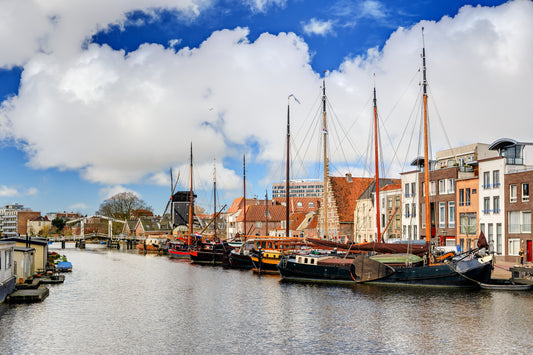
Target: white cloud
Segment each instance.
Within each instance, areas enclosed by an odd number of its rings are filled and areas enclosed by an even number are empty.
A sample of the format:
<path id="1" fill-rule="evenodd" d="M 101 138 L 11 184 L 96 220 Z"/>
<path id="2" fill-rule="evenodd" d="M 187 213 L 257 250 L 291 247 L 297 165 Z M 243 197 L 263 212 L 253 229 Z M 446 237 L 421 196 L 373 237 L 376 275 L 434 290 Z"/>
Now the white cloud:
<path id="1" fill-rule="evenodd" d="M 302 24 L 304 32 L 309 35 L 314 35 L 325 36 L 329 34 L 334 34 L 333 26 L 333 22 L 330 20 L 326 21 L 315 19 L 317 18 L 313 18 L 308 22 Z"/>
<path id="2" fill-rule="evenodd" d="M 269 8 L 274 6 L 283 7 L 287 4 L 287 0 L 245 0 L 245 1 L 248 5 L 252 11 L 257 12 L 263 13 L 267 11 L 268 9 Z"/>
<path id="3" fill-rule="evenodd" d="M 81 203 L 76 203 L 69 206 L 69 209 L 72 211 L 80 211 L 87 210 L 88 208 L 88 207 L 85 203 L 79 202 Z"/>
<path id="4" fill-rule="evenodd" d="M 369 17 L 378 18 L 378 19 L 386 17 L 386 15 L 382 4 L 378 1 L 370 0 L 366 0 L 368 1 L 363 1 L 360 5 L 360 9 L 359 16 L 362 17 Z"/>
<path id="5" fill-rule="evenodd" d="M 35 195 L 39 192 L 37 188 L 33 187 L 29 187 L 31 188 L 27 188 L 24 194 L 29 196 L 34 195 Z"/>
<path id="6" fill-rule="evenodd" d="M 3 185 L 0 185 L 0 196 L 3 197 L 9 197 L 16 196 L 19 194 L 17 189 Z"/>
<path id="7" fill-rule="evenodd" d="M 134 193 L 137 197 L 141 198 L 140 194 L 137 192 L 120 185 L 114 185 L 112 186 L 107 186 L 103 188 L 100 189 L 99 194 L 104 200 L 109 198 L 119 193 L 128 192 Z"/>
<path id="8" fill-rule="evenodd" d="M 98 29 L 123 20 L 123 10 L 146 2 L 138 0 L 121 7 L 113 3 L 109 13 L 101 14 L 93 2 L 86 20 L 78 12 L 89 10 L 86 6 L 72 13 L 49 4 L 44 14 L 61 14 L 56 25 L 35 21 L 35 26 L 29 26 L 22 48 L 18 50 L 5 38 L 0 38 L 5 49 L 0 56 L 0 64 L 24 64 L 19 95 L 4 103 L 0 112 L 0 135 L 17 141 L 27 150 L 31 167 L 78 170 L 86 180 L 111 185 L 101 193 L 107 197 L 124 190 L 121 184 L 150 180 L 168 186 L 168 177 L 163 177 L 169 166 L 188 166 L 189 144 L 193 141 L 195 166 L 203 172 L 197 175 L 207 182 L 211 179 L 212 159 L 238 158 L 250 143 L 258 147 L 257 156 L 251 157 L 278 172 L 283 154 L 286 95 L 293 92 L 303 104 L 292 106 L 295 131 L 309 124 L 306 116 L 320 91 L 320 76 L 311 69 L 309 49 L 303 39 L 291 33 L 264 34 L 250 43 L 247 28 L 216 31 L 197 48 L 167 49 L 159 45 L 145 44 L 129 54 L 92 43 L 83 50 L 78 44 Z M 343 127 L 353 127 L 348 136 L 360 152 L 365 152 L 371 112 L 366 106 L 372 91 L 372 73 L 376 73 L 379 112 L 383 121 L 382 140 L 389 160 L 411 115 L 419 86 L 408 84 L 420 66 L 421 26 L 425 27 L 431 101 L 435 102 L 453 146 L 479 141 L 488 143 L 504 136 L 530 142 L 533 124 L 528 115 L 533 110 L 529 86 L 533 79 L 533 47 L 526 44 L 533 43 L 533 2 L 515 1 L 496 7 L 464 7 L 455 18 L 446 17 L 436 22 L 424 22 L 409 28 L 401 28 L 391 35 L 381 51 L 370 49 L 366 55 L 348 59 L 327 77 L 328 96 Z M 433 150 L 447 148 L 434 106 L 430 106 L 433 132 Z M 239 189 L 241 178 L 222 164 L 218 170 L 221 186 L 227 179 L 230 188 Z M 309 31 L 326 34 L 332 32 L 332 23 L 316 21 Z M 405 137 L 398 157 L 410 159 L 417 154 L 405 152 L 408 145 Z M 340 150 L 332 149 L 332 165 L 341 160 Z M 192 9 L 194 4 L 183 1 L 180 6 Z M 352 162 L 360 158 L 353 152 L 348 158 Z M 392 136 L 393 144 L 388 143 L 385 130 Z M 13 193 L 5 185 L 0 194 Z M 37 36 L 48 33 L 41 42 Z"/>
<path id="9" fill-rule="evenodd" d="M 177 10 L 184 16 L 193 18 L 211 4 L 212 0 L 115 0 L 111 2 L 104 0 L 96 0 L 88 2 L 63 0 L 37 2 L 30 0 L 7 0 L 0 2 L 0 60 L 0 67 L 10 67 L 16 65 L 24 65 L 38 53 L 52 53 L 67 60 L 77 54 L 78 50 L 86 40 L 99 31 L 106 29 L 111 25 L 123 25 L 127 19 L 125 14 L 138 10 L 157 16 L 153 9 L 160 8 Z"/>

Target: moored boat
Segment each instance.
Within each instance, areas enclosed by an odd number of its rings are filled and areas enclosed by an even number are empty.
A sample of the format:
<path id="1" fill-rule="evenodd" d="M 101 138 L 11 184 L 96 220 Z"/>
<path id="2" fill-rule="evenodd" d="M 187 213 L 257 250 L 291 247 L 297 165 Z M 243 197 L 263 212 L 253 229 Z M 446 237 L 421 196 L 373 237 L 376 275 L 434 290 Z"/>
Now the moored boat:
<path id="1" fill-rule="evenodd" d="M 168 245 L 168 250 L 169 258 L 174 259 L 189 259 L 190 257 L 190 252 L 189 247 L 184 241 L 177 239 L 179 240 L 174 240 L 169 242 Z"/>

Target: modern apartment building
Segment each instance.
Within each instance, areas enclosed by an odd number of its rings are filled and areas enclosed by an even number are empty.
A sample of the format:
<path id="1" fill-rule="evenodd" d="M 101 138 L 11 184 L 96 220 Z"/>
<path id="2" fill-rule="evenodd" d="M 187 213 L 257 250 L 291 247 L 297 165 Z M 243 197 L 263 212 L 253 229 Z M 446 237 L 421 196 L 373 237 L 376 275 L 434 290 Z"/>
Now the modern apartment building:
<path id="1" fill-rule="evenodd" d="M 289 183 L 289 197 L 322 197 L 323 189 L 323 182 L 316 180 L 290 180 Z M 286 194 L 286 181 L 281 183 L 274 183 L 272 187 L 272 198 L 275 199 L 285 198 Z"/>

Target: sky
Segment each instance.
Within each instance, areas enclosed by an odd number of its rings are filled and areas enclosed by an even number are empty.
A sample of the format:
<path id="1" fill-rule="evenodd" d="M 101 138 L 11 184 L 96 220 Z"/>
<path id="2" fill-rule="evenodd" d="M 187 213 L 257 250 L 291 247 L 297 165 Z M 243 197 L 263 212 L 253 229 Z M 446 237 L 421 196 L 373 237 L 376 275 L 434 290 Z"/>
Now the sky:
<path id="1" fill-rule="evenodd" d="M 190 189 L 190 156 L 193 151 L 193 186 L 201 206 L 212 212 L 214 179 L 216 179 L 217 210 L 243 194 L 243 156 L 246 160 L 246 197 L 270 198 L 272 183 L 284 181 L 288 108 L 290 113 L 291 179 L 321 179 L 320 138 L 322 134 L 320 104 L 323 83 L 326 87 L 328 119 L 327 134 L 331 175 L 375 176 L 372 166 L 372 100 L 375 87 L 379 117 L 380 175 L 399 179 L 399 173 L 410 169 L 408 162 L 420 154 L 420 94 L 422 46 L 426 52 L 432 152 L 477 142 L 490 143 L 502 137 L 531 142 L 533 131 L 531 88 L 533 80 L 533 1 L 348 0 L 93 0 L 0 0 L 0 205 L 19 203 L 42 213 L 65 211 L 93 214 L 104 200 L 119 192 L 133 192 L 161 215 L 171 193 L 169 169 L 179 178 L 176 190 Z"/>

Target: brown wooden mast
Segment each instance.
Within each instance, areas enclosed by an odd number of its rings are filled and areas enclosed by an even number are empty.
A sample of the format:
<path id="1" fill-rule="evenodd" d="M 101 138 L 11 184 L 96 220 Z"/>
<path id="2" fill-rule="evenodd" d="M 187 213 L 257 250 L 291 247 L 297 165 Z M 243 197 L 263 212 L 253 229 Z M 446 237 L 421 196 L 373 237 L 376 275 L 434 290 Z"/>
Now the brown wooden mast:
<path id="1" fill-rule="evenodd" d="M 244 221 L 243 228 L 243 235 L 246 240 L 247 227 L 246 224 L 246 187 L 245 158 L 245 154 L 243 154 L 243 217 Z"/>
<path id="2" fill-rule="evenodd" d="M 428 99 L 427 90 L 426 65 L 424 35 L 423 33 L 424 29 L 422 26 L 422 40 L 423 44 L 422 51 L 423 79 L 422 85 L 423 89 L 423 108 L 424 130 L 424 182 L 425 204 L 425 224 L 426 242 L 429 251 L 429 247 L 431 238 L 431 220 L 430 216 L 431 214 L 430 205 L 429 190 L 430 192 L 429 183 L 429 168 L 430 170 L 429 158 L 428 126 L 427 105 L 427 97 Z"/>
<path id="3" fill-rule="evenodd" d="M 377 107 L 376 90 L 374 85 L 373 112 L 374 110 L 374 132 L 375 154 L 375 187 L 376 209 L 376 220 L 377 232 L 378 240 L 377 238 L 378 243 L 381 242 L 381 229 L 380 202 L 379 189 L 380 191 L 379 176 L 379 163 L 378 140 L 378 124 Z"/>
<path id="4" fill-rule="evenodd" d="M 217 217 L 216 198 L 216 158 L 214 161 L 214 170 L 213 174 L 214 188 L 214 241 L 216 241 L 217 237 Z"/>
<path id="5" fill-rule="evenodd" d="M 193 231 L 193 217 L 194 207 L 193 186 L 193 158 L 192 147 L 192 143 L 191 141 L 190 150 L 190 196 L 189 217 L 189 226 L 188 245 L 191 245 L 191 238 Z"/>
<path id="6" fill-rule="evenodd" d="M 324 171 L 323 180 L 324 178 L 323 187 L 323 212 L 324 221 L 323 219 L 324 227 L 324 236 L 329 239 L 328 232 L 328 184 L 329 168 L 329 164 L 327 156 L 327 135 L 326 104 L 325 81 L 325 76 L 323 79 L 323 93 L 322 97 L 323 109 L 323 128 L 322 132 L 323 136 L 323 151 L 324 167 Z"/>
<path id="7" fill-rule="evenodd" d="M 290 106 L 288 101 L 287 111 L 287 135 L 286 140 L 287 138 L 286 166 L 286 216 L 285 236 L 289 238 L 289 219 L 290 215 L 289 210 L 289 195 L 290 188 L 289 175 L 290 163 L 289 165 L 290 153 Z M 289 101 L 291 96 L 289 96 L 288 100 Z"/>

